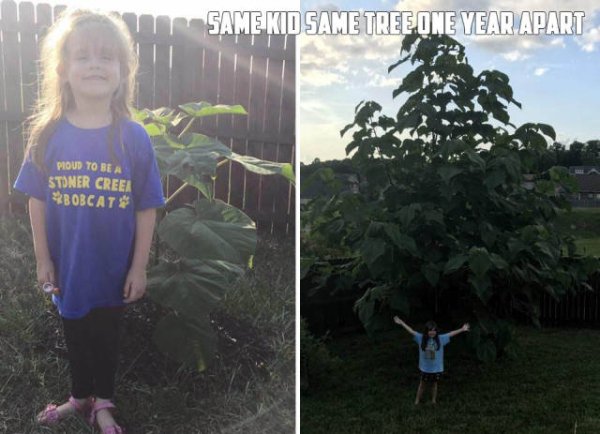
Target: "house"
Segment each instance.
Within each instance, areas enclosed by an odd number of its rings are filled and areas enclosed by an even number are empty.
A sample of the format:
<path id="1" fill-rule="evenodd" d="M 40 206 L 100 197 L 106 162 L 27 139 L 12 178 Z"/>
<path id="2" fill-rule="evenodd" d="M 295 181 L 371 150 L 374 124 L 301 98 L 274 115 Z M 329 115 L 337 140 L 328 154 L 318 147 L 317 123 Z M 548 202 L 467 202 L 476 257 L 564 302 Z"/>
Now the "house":
<path id="1" fill-rule="evenodd" d="M 600 167 L 596 166 L 573 166 L 569 168 L 569 173 L 574 177 L 577 182 L 579 189 L 577 193 L 573 194 L 571 201 L 572 205 L 576 207 L 600 207 Z"/>
<path id="2" fill-rule="evenodd" d="M 600 175 L 600 167 L 596 166 L 570 166 L 569 169 L 569 174 L 573 176 L 578 175 L 588 175 L 595 174 Z"/>

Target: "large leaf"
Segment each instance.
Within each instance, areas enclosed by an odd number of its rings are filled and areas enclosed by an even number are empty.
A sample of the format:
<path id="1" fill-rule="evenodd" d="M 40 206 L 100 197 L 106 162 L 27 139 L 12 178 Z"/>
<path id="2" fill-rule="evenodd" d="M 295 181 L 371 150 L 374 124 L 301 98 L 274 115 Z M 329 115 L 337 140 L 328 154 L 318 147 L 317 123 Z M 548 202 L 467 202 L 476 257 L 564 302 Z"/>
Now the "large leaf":
<path id="1" fill-rule="evenodd" d="M 281 163 L 264 160 L 259 159 L 255 157 L 232 153 L 226 156 L 226 158 L 239 163 L 249 171 L 262 175 L 281 175 L 287 179 L 293 184 L 295 184 L 295 178 L 292 164 L 288 163 Z"/>
<path id="2" fill-rule="evenodd" d="M 190 103 L 178 106 L 179 108 L 192 117 L 203 117 L 223 114 L 240 115 L 246 115 L 247 113 L 241 105 L 226 105 L 222 104 L 214 105 L 204 101 L 196 103 Z"/>
<path id="3" fill-rule="evenodd" d="M 156 344 L 160 350 L 168 354 L 175 359 L 194 367 L 199 371 L 205 370 L 213 356 L 216 348 L 216 337 L 208 319 L 191 322 L 184 319 L 174 314 L 170 314 L 162 319 L 157 325 L 153 337 Z"/>
<path id="4" fill-rule="evenodd" d="M 380 267 L 377 266 L 380 261 L 380 259 L 384 254 L 386 250 L 386 244 L 385 240 L 378 238 L 369 237 L 364 239 L 360 248 L 360 252 L 363 259 L 369 267 L 373 272 L 381 271 Z"/>
<path id="5" fill-rule="evenodd" d="M 167 134 L 152 138 L 157 159 L 162 176 L 172 175 L 189 184 L 199 189 L 205 196 L 210 197 L 210 186 L 216 173 L 217 164 L 220 158 L 231 155 L 231 150 L 219 141 L 201 134 L 192 133 L 184 135 L 181 139 Z"/>
<path id="6" fill-rule="evenodd" d="M 476 276 L 480 277 L 484 276 L 491 266 L 492 264 L 488 251 L 484 248 L 475 248 L 475 247 L 469 250 L 469 265 L 471 269 Z"/>
<path id="7" fill-rule="evenodd" d="M 400 232 L 398 225 L 390 223 L 388 223 L 383 226 L 385 232 L 390 238 L 395 245 L 401 250 L 406 251 L 415 256 L 417 256 L 418 252 L 415 240 L 411 237 L 407 235 Z"/>
<path id="8" fill-rule="evenodd" d="M 247 264 L 250 258 L 254 254 L 256 243 L 256 232 L 254 222 L 240 210 L 219 200 L 210 201 L 202 199 L 195 203 L 193 208 L 180 208 L 170 213 L 163 219 L 158 228 L 158 233 L 162 240 L 182 256 L 189 259 L 204 259 L 221 260 L 243 265 Z"/>
<path id="9" fill-rule="evenodd" d="M 222 261 L 202 260 L 183 260 L 175 263 L 165 262 L 149 270 L 148 293 L 150 298 L 161 305 L 175 309 L 179 313 L 189 319 L 202 318 L 207 318 L 218 302 L 238 277 L 242 275 L 243 269 L 237 265 Z"/>
<path id="10" fill-rule="evenodd" d="M 450 180 L 455 176 L 462 173 L 463 169 L 459 167 L 447 165 L 446 165 L 439 167 L 437 171 L 438 173 L 445 183 L 449 183 Z"/>
<path id="11" fill-rule="evenodd" d="M 450 258 L 446 264 L 444 268 L 444 274 L 448 274 L 453 272 L 459 269 L 466 262 L 468 258 L 467 255 L 462 254 L 458 254 Z"/>
<path id="12" fill-rule="evenodd" d="M 141 110 L 135 110 L 134 108 L 133 115 L 134 119 L 139 122 L 148 122 L 151 124 L 157 124 L 169 128 L 177 126 L 183 119 L 188 117 L 182 113 L 178 113 L 173 109 L 166 107 L 162 107 L 154 110 L 145 109 Z"/>

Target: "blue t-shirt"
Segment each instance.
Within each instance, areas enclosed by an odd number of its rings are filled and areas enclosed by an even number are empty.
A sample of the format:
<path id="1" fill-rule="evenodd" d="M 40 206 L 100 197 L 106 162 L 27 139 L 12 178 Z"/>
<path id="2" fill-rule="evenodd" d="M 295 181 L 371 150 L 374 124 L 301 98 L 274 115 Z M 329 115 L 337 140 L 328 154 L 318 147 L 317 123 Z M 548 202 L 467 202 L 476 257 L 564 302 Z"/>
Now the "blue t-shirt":
<path id="1" fill-rule="evenodd" d="M 46 203 L 46 229 L 49 252 L 54 265 L 56 284 L 61 292 L 52 297 L 62 317 L 70 319 L 82 318 L 93 308 L 123 306 L 123 286 L 132 261 L 136 223 L 136 211 L 163 206 L 165 202 L 158 168 L 150 140 L 143 127 L 135 122 L 124 120 L 120 123 L 123 147 L 115 133 L 114 158 L 109 151 L 108 142 L 111 126 L 94 129 L 79 128 L 61 119 L 47 145 L 45 156 L 45 171 L 40 170 L 30 159 L 25 159 L 13 188 Z"/>
<path id="2" fill-rule="evenodd" d="M 419 370 L 426 373 L 438 373 L 444 371 L 443 356 L 444 358 L 444 346 L 448 344 L 450 340 L 449 334 L 445 334 L 439 335 L 440 344 L 438 349 L 436 349 L 436 344 L 434 339 L 427 337 L 426 349 L 422 350 L 421 345 L 423 334 L 417 332 L 414 336 L 414 340 L 419 346 Z"/>

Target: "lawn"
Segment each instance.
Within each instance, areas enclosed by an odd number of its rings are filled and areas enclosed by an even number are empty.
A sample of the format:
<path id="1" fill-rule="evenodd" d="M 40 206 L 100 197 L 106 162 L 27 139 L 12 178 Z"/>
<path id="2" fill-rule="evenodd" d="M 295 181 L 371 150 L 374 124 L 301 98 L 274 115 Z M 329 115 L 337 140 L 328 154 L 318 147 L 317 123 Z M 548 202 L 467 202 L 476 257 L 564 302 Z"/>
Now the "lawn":
<path id="1" fill-rule="evenodd" d="M 557 225 L 558 229 L 562 234 L 571 235 L 576 239 L 577 252 L 585 255 L 600 256 L 600 209 L 596 208 L 576 208 L 569 212 L 562 212 L 559 216 Z"/>
<path id="2" fill-rule="evenodd" d="M 228 294 L 221 309 L 212 316 L 215 328 L 219 336 L 218 358 L 209 369 L 200 373 L 180 365 L 157 351 L 151 340 L 153 327 L 161 313 L 151 301 L 145 300 L 128 309 L 123 323 L 122 352 L 117 378 L 116 404 L 119 409 L 118 418 L 129 434 L 226 433 L 290 433 L 294 431 L 295 413 L 295 343 L 294 245 L 292 240 L 260 239 L 254 263 L 255 267 Z M 96 433 L 77 418 L 73 418 L 52 429 L 39 427 L 34 424 L 35 416 L 48 402 L 67 399 L 69 390 L 68 366 L 65 358 L 65 349 L 57 315 L 50 301 L 34 288 L 35 263 L 32 252 L 28 223 L 12 219 L 0 219 L 0 372 L 0 433 Z"/>
<path id="3" fill-rule="evenodd" d="M 597 349 L 600 345 L 600 332 L 591 330 L 518 328 L 517 335 L 521 345 L 520 356 L 514 360 L 501 360 L 493 364 L 483 365 L 468 357 L 461 350 L 460 335 L 446 347 L 446 373 L 439 386 L 438 404 L 424 403 L 415 407 L 414 400 L 419 379 L 417 369 L 417 347 L 408 334 L 399 330 L 388 332 L 376 342 L 361 334 L 329 342 L 329 349 L 340 359 L 338 367 L 326 382 L 322 382 L 301 398 L 301 421 L 302 433 L 428 433 L 511 433 L 566 433 L 589 434 L 600 432 L 600 393 L 600 360 Z"/>

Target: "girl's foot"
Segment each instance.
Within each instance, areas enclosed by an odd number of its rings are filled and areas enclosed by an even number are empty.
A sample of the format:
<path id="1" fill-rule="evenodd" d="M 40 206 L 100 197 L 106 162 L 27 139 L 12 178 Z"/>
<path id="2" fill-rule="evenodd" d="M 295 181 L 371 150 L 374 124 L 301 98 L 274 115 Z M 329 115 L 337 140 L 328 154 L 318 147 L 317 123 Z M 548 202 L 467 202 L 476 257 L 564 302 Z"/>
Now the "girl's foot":
<path id="1" fill-rule="evenodd" d="M 85 399 L 76 399 L 71 396 L 67 402 L 59 406 L 50 403 L 44 410 L 37 415 L 37 422 L 41 424 L 50 425 L 57 423 L 61 420 L 73 414 L 78 413 L 85 417 L 89 411 L 91 403 L 89 398 Z"/>
<path id="2" fill-rule="evenodd" d="M 110 410 L 115 408 L 113 403 L 109 400 L 97 398 L 95 402 L 93 412 L 94 418 L 96 422 L 100 428 L 101 432 L 107 434 L 120 434 L 123 432 L 114 419 Z"/>

